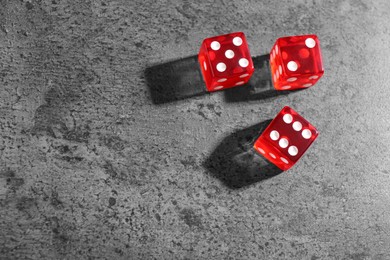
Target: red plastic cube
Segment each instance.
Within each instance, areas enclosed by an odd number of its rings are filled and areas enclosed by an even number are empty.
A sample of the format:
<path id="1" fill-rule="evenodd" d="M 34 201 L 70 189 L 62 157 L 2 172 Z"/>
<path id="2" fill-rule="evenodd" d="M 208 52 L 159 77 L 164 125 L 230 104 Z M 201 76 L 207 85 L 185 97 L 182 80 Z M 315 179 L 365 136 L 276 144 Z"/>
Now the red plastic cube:
<path id="1" fill-rule="evenodd" d="M 280 90 L 288 90 L 312 87 L 317 82 L 324 72 L 320 47 L 320 43 L 316 35 L 302 35 L 300 36 L 293 36 L 278 38 L 270 53 L 270 63 L 273 81 L 275 89 Z"/>
<path id="2" fill-rule="evenodd" d="M 252 60 L 244 33 L 240 32 L 237 32 L 228 34 L 205 39 L 201 46 L 198 58 L 204 80 L 208 91 L 214 91 L 229 88 L 247 83 L 254 71 L 254 68 Z"/>
<path id="3" fill-rule="evenodd" d="M 313 125 L 312 125 L 295 111 L 286 105 L 278 114 L 255 142 L 254 146 L 255 150 L 261 154 L 278 167 L 283 170 L 286 170 L 290 168 L 297 162 L 317 137 L 319 133 Z"/>

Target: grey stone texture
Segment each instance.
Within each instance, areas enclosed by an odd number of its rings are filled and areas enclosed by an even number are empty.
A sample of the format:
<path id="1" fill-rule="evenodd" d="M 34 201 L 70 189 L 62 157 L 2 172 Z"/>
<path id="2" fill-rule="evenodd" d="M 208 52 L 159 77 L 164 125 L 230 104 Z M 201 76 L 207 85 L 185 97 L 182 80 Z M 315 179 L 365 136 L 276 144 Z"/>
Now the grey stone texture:
<path id="1" fill-rule="evenodd" d="M 152 0 L 0 0 L 0 259 L 386 259 L 390 259 L 390 87 L 390 1 L 336 0 L 259 1 L 251 0 L 182 1 Z M 282 95 L 255 95 L 243 87 L 232 92 L 202 93 L 202 86 L 194 59 L 204 38 L 235 31 L 245 32 L 253 55 L 261 65 L 277 37 L 288 35 L 315 33 L 320 37 L 325 71 L 323 78 L 312 88 Z M 262 159 L 246 149 L 261 127 L 285 105 L 291 106 L 318 128 L 321 134 L 300 161 L 289 171 L 277 174 Z M 159 85 L 160 90 L 185 91 L 180 100 L 153 100 L 153 84 Z M 263 77 L 258 82 L 268 89 Z"/>

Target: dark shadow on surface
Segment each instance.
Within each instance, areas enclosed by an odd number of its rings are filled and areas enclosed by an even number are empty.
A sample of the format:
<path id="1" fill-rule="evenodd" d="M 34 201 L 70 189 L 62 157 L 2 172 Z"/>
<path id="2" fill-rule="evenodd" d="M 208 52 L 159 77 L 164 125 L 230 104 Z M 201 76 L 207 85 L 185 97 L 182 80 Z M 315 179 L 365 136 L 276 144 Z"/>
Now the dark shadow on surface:
<path id="1" fill-rule="evenodd" d="M 240 87 L 230 88 L 225 91 L 225 98 L 226 102 L 240 102 L 254 100 L 260 100 L 278 96 L 282 95 L 286 95 L 290 93 L 296 91 L 277 91 L 273 86 L 271 73 L 269 63 L 269 54 L 253 57 L 252 57 L 252 59 L 254 64 L 255 70 L 250 80 L 247 84 Z"/>
<path id="2" fill-rule="evenodd" d="M 206 94 L 207 93 L 205 84 L 201 72 L 198 61 L 198 55 L 193 56 L 150 67 L 145 70 L 145 75 L 152 99 L 154 104 L 160 104 L 167 103 L 184 99 Z"/>
<path id="3" fill-rule="evenodd" d="M 230 188 L 235 189 L 241 188 L 266 179 L 276 176 L 283 171 L 260 155 L 254 150 L 253 145 L 255 141 L 265 129 L 272 120 L 267 120 L 243 130 L 236 131 L 223 139 L 223 140 L 206 160 L 203 165 L 210 173 L 213 176 L 224 182 L 224 184 Z"/>
<path id="4" fill-rule="evenodd" d="M 150 67 L 145 70 L 145 76 L 150 92 L 154 104 L 163 104 L 202 95 L 209 93 L 206 88 L 198 62 L 198 55 L 188 57 Z M 238 87 L 230 88 L 224 91 L 226 102 L 243 102 L 253 100 L 260 100 L 287 94 L 300 90 L 288 91 L 278 91 L 273 87 L 269 62 L 269 54 L 253 57 L 252 58 L 255 70 L 248 84 Z"/>

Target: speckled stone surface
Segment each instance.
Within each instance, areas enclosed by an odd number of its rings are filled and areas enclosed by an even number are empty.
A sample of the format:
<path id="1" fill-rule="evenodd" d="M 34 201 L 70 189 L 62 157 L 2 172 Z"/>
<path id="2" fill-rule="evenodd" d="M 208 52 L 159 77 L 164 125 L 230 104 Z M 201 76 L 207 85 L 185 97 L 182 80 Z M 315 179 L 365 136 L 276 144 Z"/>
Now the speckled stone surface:
<path id="1" fill-rule="evenodd" d="M 390 72 L 390 2 L 353 0 L 315 1 L 304 0 L 294 1 L 165 1 L 140 0 L 124 1 L 0 0 L 0 259 L 355 259 L 390 259 Z M 276 38 L 287 35 L 316 33 L 321 41 L 325 73 L 317 85 L 306 90 L 282 95 L 267 94 L 256 86 L 269 87 L 265 80 L 266 68 L 257 71 L 252 86 L 238 90 L 206 94 L 193 61 L 204 38 L 234 31 L 245 31 L 253 56 L 262 64 Z M 289 171 L 275 175 L 262 159 L 246 149 L 254 134 L 285 105 L 291 106 L 318 128 L 320 136 L 300 161 Z M 178 101 L 162 95 L 168 89 L 176 93 L 184 90 Z"/>

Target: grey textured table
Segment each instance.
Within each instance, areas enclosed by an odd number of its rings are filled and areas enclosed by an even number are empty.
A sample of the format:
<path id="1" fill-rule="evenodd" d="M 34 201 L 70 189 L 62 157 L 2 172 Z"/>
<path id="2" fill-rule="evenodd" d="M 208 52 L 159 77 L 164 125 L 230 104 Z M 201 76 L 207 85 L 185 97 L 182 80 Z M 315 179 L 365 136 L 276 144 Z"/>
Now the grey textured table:
<path id="1" fill-rule="evenodd" d="M 390 2 L 353 0 L 321 1 L 278 1 L 263 3 L 256 1 L 156 1 L 146 0 L 120 1 L 0 0 L 0 259 L 361 259 L 390 259 L 390 101 L 390 59 Z M 245 31 L 257 69 L 251 84 L 234 90 L 208 94 L 202 93 L 202 86 L 195 56 L 204 38 L 234 31 Z M 321 40 L 325 73 L 316 86 L 303 91 L 280 94 L 271 91 L 267 79 L 267 54 L 278 36 L 315 33 Z M 320 135 L 302 159 L 289 172 L 277 172 L 249 150 L 248 143 L 285 104 L 293 107 L 318 128 Z"/>

